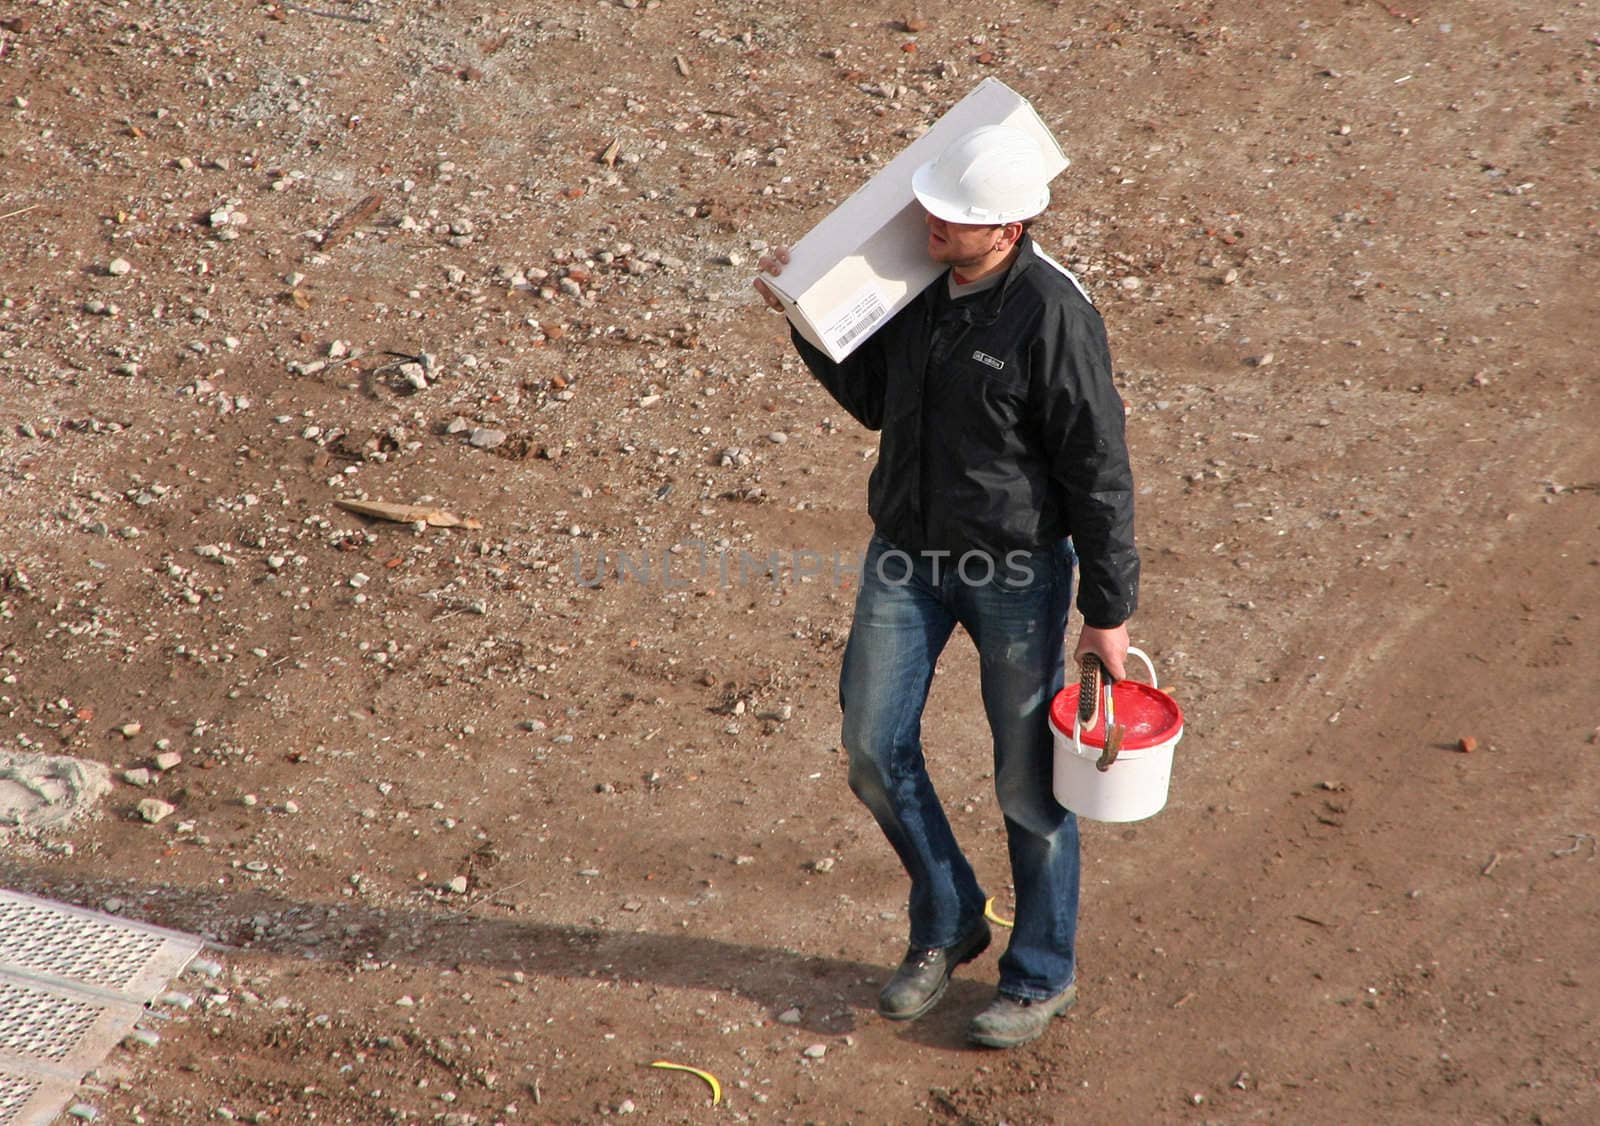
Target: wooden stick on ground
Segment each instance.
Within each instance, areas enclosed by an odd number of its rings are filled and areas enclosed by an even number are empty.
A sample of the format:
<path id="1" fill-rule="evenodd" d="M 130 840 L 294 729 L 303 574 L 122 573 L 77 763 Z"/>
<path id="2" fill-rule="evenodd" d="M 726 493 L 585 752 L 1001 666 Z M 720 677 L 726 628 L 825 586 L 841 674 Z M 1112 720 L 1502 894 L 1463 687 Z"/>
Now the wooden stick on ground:
<path id="1" fill-rule="evenodd" d="M 460 527 L 475 531 L 483 526 L 481 522 L 472 517 L 463 518 L 443 509 L 425 505 L 411 505 L 389 502 L 336 499 L 335 504 L 344 509 L 363 515 L 394 522 L 411 523 L 423 522 L 433 527 Z"/>
<path id="2" fill-rule="evenodd" d="M 372 193 L 360 201 L 354 208 L 339 219 L 325 231 L 319 243 L 319 249 L 327 250 L 350 235 L 354 229 L 371 216 L 382 206 L 383 198 L 380 193 Z"/>

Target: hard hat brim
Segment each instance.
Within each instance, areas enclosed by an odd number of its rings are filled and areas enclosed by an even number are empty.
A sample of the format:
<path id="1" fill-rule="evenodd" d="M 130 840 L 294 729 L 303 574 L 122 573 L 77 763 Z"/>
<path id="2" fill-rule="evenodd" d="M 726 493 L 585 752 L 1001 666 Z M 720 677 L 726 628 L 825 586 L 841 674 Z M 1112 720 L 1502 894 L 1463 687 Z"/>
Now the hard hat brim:
<path id="1" fill-rule="evenodd" d="M 912 192 L 917 201 L 929 214 L 947 222 L 974 225 L 1000 225 L 1034 218 L 1048 207 L 1050 194 L 1047 186 L 1042 188 L 1034 204 L 1029 207 L 1005 212 L 979 212 L 969 206 L 949 200 L 939 193 L 935 179 L 935 161 L 928 161 L 915 171 L 912 178 Z"/>

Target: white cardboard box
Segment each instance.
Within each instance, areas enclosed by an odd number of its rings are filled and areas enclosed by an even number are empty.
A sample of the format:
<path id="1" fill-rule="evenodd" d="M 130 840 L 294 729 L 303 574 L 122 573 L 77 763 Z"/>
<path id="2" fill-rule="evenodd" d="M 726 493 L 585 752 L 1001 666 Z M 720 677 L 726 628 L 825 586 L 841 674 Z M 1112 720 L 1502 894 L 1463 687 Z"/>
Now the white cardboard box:
<path id="1" fill-rule="evenodd" d="M 910 187 L 915 171 L 964 134 L 985 125 L 1002 124 L 1020 129 L 1037 139 L 1052 179 L 1070 163 L 1050 131 L 1027 100 L 996 79 L 987 78 L 792 247 L 790 261 L 779 276 L 763 275 L 763 280 L 783 301 L 788 318 L 801 335 L 837 362 L 845 357 L 946 269 L 927 256 L 924 214 Z"/>

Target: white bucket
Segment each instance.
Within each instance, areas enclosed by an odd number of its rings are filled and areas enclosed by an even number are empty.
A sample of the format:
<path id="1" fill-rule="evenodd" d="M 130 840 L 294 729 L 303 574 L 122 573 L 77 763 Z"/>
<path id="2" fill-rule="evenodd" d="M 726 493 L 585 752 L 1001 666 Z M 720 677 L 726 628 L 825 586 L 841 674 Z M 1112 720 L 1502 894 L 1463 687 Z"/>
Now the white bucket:
<path id="1" fill-rule="evenodd" d="M 1113 703 L 1118 725 L 1125 727 L 1122 749 L 1104 772 L 1096 766 L 1106 743 L 1103 713 L 1089 731 L 1081 731 L 1077 716 L 1078 685 L 1068 685 L 1053 701 L 1049 715 L 1054 744 L 1053 795 L 1060 804 L 1080 817 L 1109 822 L 1130 822 L 1148 818 L 1163 809 L 1168 795 L 1174 749 L 1184 733 L 1181 709 L 1171 697 L 1157 688 L 1155 670 L 1147 654 L 1131 647 L 1128 654 L 1138 657 L 1150 672 L 1150 685 L 1123 679 L 1113 686 Z"/>

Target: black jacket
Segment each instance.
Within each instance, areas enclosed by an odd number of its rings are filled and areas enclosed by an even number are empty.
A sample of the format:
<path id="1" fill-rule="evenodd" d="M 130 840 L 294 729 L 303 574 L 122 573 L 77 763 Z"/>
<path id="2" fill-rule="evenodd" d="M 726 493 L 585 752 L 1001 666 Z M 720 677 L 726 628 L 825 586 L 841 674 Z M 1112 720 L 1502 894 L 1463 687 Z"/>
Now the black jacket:
<path id="1" fill-rule="evenodd" d="M 903 551 L 985 552 L 999 563 L 1010 550 L 1037 550 L 1071 535 L 1080 563 L 1079 611 L 1090 626 L 1112 628 L 1133 615 L 1137 602 L 1139 559 L 1134 543 L 1132 481 L 1125 441 L 1123 401 L 1113 385 L 1103 321 L 1071 277 L 1026 236 L 1001 286 L 953 301 L 943 274 L 842 363 L 832 361 L 796 333 L 792 336 L 800 355 L 835 400 L 867 428 L 882 431 L 879 459 L 869 482 L 869 512 L 880 534 Z"/>

